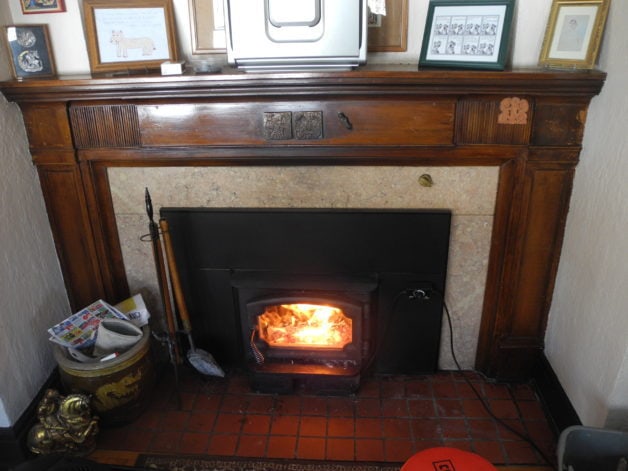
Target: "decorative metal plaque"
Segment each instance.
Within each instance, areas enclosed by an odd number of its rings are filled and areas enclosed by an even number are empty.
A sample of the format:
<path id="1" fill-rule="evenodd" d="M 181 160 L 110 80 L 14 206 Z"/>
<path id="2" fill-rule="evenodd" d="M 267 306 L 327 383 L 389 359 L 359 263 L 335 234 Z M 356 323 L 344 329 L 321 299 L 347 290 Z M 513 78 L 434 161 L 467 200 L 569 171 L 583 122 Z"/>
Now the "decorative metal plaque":
<path id="1" fill-rule="evenodd" d="M 263 116 L 263 124 L 264 138 L 268 140 L 287 140 L 292 139 L 292 112 L 265 112 Z"/>
<path id="2" fill-rule="evenodd" d="M 323 138 L 323 115 L 321 111 L 307 111 L 305 112 L 294 112 L 294 130 L 296 139 L 303 140 L 315 140 Z"/>
<path id="3" fill-rule="evenodd" d="M 514 125 L 516 124 L 523 125 L 527 124 L 529 107 L 528 100 L 515 97 L 505 98 L 500 102 L 500 113 L 498 117 L 498 124 L 507 124 Z"/>

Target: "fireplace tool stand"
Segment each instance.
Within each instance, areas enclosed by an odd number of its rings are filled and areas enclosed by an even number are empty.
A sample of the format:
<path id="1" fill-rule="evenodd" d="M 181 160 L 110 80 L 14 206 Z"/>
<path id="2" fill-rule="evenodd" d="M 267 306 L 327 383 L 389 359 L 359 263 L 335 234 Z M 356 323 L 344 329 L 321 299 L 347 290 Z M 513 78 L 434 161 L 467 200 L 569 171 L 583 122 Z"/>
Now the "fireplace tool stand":
<path id="1" fill-rule="evenodd" d="M 162 218 L 159 224 L 162 232 L 170 276 L 175 299 L 180 317 L 183 325 L 184 333 L 187 337 L 190 347 L 187 353 L 187 358 L 191 365 L 199 372 L 205 375 L 224 377 L 225 373 L 216 362 L 211 354 L 201 349 L 196 349 L 191 332 L 191 325 L 188 311 L 182 289 L 173 249 L 170 237 L 168 222 Z"/>
<path id="2" fill-rule="evenodd" d="M 174 316 L 170 300 L 170 292 L 163 254 L 163 250 L 159 234 L 159 228 L 154 219 L 153 207 L 151 197 L 147 187 L 145 190 L 145 201 L 146 211 L 149 221 L 149 236 L 151 240 L 155 265 L 158 278 L 158 283 L 162 304 L 166 319 L 167 331 L 161 333 L 153 332 L 154 338 L 163 345 L 167 345 L 169 360 L 173 368 L 178 409 L 181 408 L 182 404 L 179 381 L 179 375 L 180 353 L 176 338 L 176 328 Z"/>

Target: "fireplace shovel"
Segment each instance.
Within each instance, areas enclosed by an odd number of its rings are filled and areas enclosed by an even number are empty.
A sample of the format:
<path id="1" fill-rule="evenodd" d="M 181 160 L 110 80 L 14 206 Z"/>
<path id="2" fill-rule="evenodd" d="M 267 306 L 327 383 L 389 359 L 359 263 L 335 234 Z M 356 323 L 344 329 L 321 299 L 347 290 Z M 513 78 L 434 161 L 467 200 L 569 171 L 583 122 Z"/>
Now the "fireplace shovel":
<path id="1" fill-rule="evenodd" d="M 203 350 L 195 348 L 194 342 L 191 333 L 191 325 L 189 315 L 183 293 L 173 250 L 172 243 L 170 236 L 168 222 L 164 219 L 160 219 L 160 226 L 163 238 L 171 281 L 175 299 L 183 327 L 185 333 L 188 339 L 190 347 L 187 353 L 188 360 L 195 369 L 204 375 L 224 377 L 225 373 L 216 362 L 211 354 Z"/>

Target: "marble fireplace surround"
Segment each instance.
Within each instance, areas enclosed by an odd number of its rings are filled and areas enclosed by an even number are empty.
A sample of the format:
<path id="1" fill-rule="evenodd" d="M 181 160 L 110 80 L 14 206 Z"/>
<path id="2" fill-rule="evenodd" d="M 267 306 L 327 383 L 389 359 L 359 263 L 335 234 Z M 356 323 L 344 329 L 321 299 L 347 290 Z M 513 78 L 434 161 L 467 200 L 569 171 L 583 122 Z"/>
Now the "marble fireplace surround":
<path id="1" fill-rule="evenodd" d="M 126 274 L 131 292 L 141 292 L 155 313 L 161 312 L 151 245 L 140 240 L 140 236 L 146 233 L 147 223 L 144 201 L 144 187 L 149 188 L 156 214 L 162 206 L 177 207 L 346 208 L 390 209 L 450 209 L 453 213 L 446 295 L 446 301 L 452 316 L 456 357 L 463 368 L 474 367 L 485 287 L 498 177 L 498 167 L 360 167 L 310 166 L 304 167 L 237 167 L 109 168 L 108 173 Z M 456 369 L 449 347 L 449 332 L 445 321 L 443 327 L 439 365 L 440 369 Z M 430 174 L 435 184 L 431 187 L 420 186 L 418 179 L 423 174 Z"/>

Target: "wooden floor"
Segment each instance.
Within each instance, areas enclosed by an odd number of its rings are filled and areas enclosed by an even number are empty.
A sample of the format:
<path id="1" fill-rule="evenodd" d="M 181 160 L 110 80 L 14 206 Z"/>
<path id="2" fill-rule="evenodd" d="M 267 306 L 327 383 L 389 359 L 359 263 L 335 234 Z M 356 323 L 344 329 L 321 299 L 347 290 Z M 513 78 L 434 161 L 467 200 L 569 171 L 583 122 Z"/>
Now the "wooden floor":
<path id="1" fill-rule="evenodd" d="M 100 449 L 93 452 L 88 458 L 97 462 L 105 464 L 129 467 L 133 467 L 137 461 L 140 453 L 135 452 L 111 450 L 102 450 Z M 502 466 L 498 466 L 496 468 L 501 471 L 554 471 L 554 468 L 547 466 L 516 465 Z"/>

